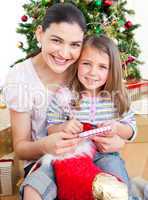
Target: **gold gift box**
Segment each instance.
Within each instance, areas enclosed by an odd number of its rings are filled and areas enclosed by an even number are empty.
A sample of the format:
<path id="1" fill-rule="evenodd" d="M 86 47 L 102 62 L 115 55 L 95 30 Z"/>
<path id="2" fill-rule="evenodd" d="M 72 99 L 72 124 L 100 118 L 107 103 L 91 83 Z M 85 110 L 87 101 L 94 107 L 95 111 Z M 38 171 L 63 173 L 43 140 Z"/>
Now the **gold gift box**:
<path id="1" fill-rule="evenodd" d="M 10 127 L 5 129 L 4 129 L 0 131 L 0 148 L 1 146 L 0 151 L 0 157 L 1 157 L 12 152 L 13 151 L 12 138 L 11 132 L 11 128 Z"/>

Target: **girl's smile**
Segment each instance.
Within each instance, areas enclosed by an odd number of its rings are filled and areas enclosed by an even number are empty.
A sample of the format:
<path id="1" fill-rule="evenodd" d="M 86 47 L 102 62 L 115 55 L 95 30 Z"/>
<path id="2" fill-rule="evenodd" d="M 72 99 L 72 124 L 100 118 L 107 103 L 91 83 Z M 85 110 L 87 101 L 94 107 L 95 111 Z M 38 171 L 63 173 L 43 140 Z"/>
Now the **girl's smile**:
<path id="1" fill-rule="evenodd" d="M 89 90 L 94 92 L 97 88 L 98 89 L 106 83 L 108 77 L 109 69 L 109 56 L 105 53 L 93 47 L 90 47 L 86 46 L 83 50 L 79 60 L 78 67 L 78 78 L 81 83 L 82 83 L 86 90 Z"/>

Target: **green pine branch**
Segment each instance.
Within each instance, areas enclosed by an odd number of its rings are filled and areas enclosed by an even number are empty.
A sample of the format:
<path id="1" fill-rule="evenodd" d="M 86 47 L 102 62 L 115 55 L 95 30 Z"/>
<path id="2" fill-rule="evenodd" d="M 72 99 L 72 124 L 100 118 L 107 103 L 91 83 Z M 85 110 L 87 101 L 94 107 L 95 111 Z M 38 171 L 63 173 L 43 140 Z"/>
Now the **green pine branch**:
<path id="1" fill-rule="evenodd" d="M 126 0 L 119 0 L 113 3 L 113 5 L 107 8 L 102 1 L 100 5 L 97 5 L 97 1 L 94 0 L 88 4 L 83 0 L 65 0 L 65 2 L 70 2 L 77 6 L 83 13 L 86 19 L 87 25 L 87 30 L 88 28 L 87 34 L 106 34 L 113 39 L 117 40 L 119 49 L 121 53 L 121 58 L 124 63 L 128 58 L 128 56 L 134 56 L 135 60 L 131 63 L 128 63 L 128 69 L 127 67 L 128 75 L 126 78 L 131 77 L 131 74 L 139 78 L 141 73 L 138 71 L 138 65 L 142 63 L 139 59 L 140 52 L 140 48 L 138 44 L 135 40 L 135 29 L 139 28 L 140 24 L 133 24 L 129 29 L 124 27 L 129 15 L 133 15 L 135 14 L 134 10 L 126 8 L 127 2 Z M 60 0 L 53 0 L 49 1 L 45 0 L 29 0 L 29 3 L 23 4 L 24 12 L 21 16 L 25 15 L 28 17 L 28 21 L 19 23 L 16 31 L 20 34 L 24 35 L 26 39 L 26 44 L 19 48 L 26 53 L 26 57 L 31 54 L 39 50 L 35 36 L 35 31 L 38 25 L 41 23 L 47 7 L 60 2 Z M 107 20 L 108 25 L 102 25 L 107 22 L 104 21 Z"/>

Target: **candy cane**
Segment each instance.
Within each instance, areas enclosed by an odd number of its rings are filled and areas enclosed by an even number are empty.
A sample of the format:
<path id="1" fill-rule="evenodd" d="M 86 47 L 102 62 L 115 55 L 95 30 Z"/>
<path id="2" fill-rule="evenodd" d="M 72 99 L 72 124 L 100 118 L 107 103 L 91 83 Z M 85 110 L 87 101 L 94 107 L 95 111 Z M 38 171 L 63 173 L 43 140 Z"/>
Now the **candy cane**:
<path id="1" fill-rule="evenodd" d="M 106 127 L 102 127 L 98 128 L 83 132 L 82 131 L 79 135 L 81 138 L 86 137 L 88 137 L 92 135 L 102 135 L 100 134 L 106 131 L 111 131 L 111 126 L 104 126 Z"/>

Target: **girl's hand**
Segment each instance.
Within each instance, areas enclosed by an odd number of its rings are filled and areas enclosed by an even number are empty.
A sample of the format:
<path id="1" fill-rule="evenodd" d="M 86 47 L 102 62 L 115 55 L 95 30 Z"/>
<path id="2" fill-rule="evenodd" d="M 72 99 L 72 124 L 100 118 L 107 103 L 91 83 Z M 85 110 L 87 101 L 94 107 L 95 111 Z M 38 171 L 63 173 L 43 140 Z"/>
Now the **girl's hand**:
<path id="1" fill-rule="evenodd" d="M 107 121 L 100 123 L 97 124 L 97 128 L 105 127 L 106 126 L 110 126 L 111 128 L 111 130 L 105 131 L 102 133 L 101 132 L 101 136 L 108 137 L 113 137 L 114 135 L 118 135 L 118 130 L 119 122 L 114 120 L 110 120 L 108 121 Z"/>
<path id="2" fill-rule="evenodd" d="M 122 149 L 125 144 L 125 140 L 121 138 L 119 137 L 121 136 L 115 135 L 111 137 L 106 137 L 92 136 L 91 138 L 92 140 L 95 144 L 98 151 L 104 153 L 118 152 Z"/>
<path id="3" fill-rule="evenodd" d="M 59 155 L 70 152 L 73 152 L 80 141 L 80 140 L 77 136 L 72 134 L 73 133 L 58 132 L 53 134 L 52 134 L 42 139 L 42 144 L 43 152 L 44 154 L 48 153 L 56 155 Z"/>
<path id="4" fill-rule="evenodd" d="M 65 122 L 61 125 L 63 125 L 63 131 L 66 133 L 76 134 L 81 132 L 83 130 L 83 126 L 79 121 L 75 119 L 70 119 L 72 120 L 69 120 Z"/>

